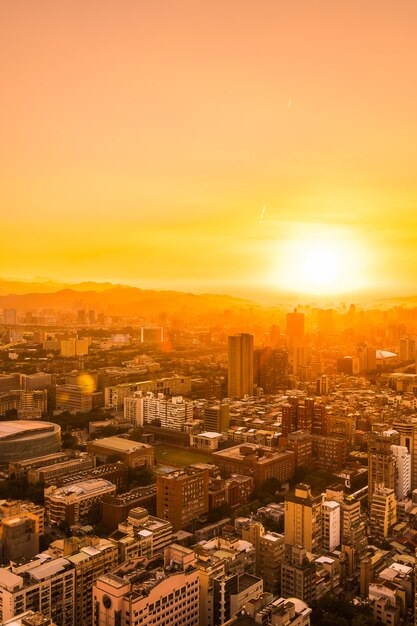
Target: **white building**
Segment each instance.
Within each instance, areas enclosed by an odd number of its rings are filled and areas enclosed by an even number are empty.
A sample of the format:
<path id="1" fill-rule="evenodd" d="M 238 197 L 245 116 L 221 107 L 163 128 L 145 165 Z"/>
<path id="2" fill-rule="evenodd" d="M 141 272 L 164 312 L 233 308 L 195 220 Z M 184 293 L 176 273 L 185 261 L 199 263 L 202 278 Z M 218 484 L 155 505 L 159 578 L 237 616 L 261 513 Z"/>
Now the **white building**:
<path id="1" fill-rule="evenodd" d="M 396 477 L 395 492 L 397 500 L 402 500 L 406 498 L 409 491 L 411 491 L 411 456 L 405 446 L 392 445 L 391 450 L 395 459 L 396 471 Z"/>
<path id="2" fill-rule="evenodd" d="M 334 501 L 323 501 L 322 506 L 322 545 L 324 550 L 331 551 L 340 545 L 340 529 L 341 525 L 340 504 Z"/>
<path id="3" fill-rule="evenodd" d="M 156 421 L 160 422 L 162 428 L 178 430 L 184 430 L 185 423 L 192 420 L 193 416 L 193 402 L 180 396 L 176 396 L 167 399 L 162 392 L 156 395 L 151 392 L 147 392 L 144 396 L 142 392 L 137 392 L 132 398 L 126 397 L 125 402 L 124 414 L 125 418 L 139 426 Z"/>
<path id="4" fill-rule="evenodd" d="M 143 418 L 143 399 L 142 394 L 136 394 L 132 397 L 126 397 L 124 400 L 124 418 L 136 426 L 143 426 L 144 421 Z"/>

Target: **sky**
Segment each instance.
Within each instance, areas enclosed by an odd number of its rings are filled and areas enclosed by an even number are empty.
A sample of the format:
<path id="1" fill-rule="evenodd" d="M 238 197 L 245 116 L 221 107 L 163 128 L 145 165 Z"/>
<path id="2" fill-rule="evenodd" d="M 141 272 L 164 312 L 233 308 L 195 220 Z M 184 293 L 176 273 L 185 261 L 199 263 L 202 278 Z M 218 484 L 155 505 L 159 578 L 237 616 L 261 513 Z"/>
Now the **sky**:
<path id="1" fill-rule="evenodd" d="M 118 0 L 15 0 L 2 4 L 0 24 L 0 212 L 0 276 L 27 277 L 41 275 L 60 280 L 107 280 L 147 287 L 247 295 L 254 293 L 341 294 L 345 293 L 399 295 L 417 293 L 417 86 L 415 67 L 417 56 L 417 3 L 413 0 Z"/>

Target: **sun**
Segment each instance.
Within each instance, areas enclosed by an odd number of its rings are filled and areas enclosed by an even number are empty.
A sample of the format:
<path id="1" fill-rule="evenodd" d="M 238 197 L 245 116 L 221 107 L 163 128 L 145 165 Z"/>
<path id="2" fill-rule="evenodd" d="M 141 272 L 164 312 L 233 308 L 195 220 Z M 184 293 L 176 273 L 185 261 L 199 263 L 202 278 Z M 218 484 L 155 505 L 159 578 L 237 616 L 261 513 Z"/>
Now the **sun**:
<path id="1" fill-rule="evenodd" d="M 365 266 L 365 257 L 364 248 L 359 241 L 348 233 L 337 229 L 313 228 L 304 228 L 295 236 L 279 243 L 278 267 L 274 277 L 275 284 L 284 289 L 303 294 L 330 295 L 357 291 L 363 289 L 367 285 Z"/>
<path id="2" fill-rule="evenodd" d="M 303 249 L 301 261 L 299 269 L 302 275 L 303 282 L 312 286 L 329 288 L 337 286 L 342 277 L 343 260 L 340 251 L 330 245 L 316 244 L 312 244 Z"/>

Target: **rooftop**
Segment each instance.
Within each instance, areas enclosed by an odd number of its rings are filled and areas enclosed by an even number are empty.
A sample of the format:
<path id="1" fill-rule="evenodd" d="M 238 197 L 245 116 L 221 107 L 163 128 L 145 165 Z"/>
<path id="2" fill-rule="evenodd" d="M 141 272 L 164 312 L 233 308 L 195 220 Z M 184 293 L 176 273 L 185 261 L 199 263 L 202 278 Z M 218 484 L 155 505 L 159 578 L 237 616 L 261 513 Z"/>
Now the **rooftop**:
<path id="1" fill-rule="evenodd" d="M 29 439 L 42 436 L 48 432 L 59 432 L 60 428 L 59 425 L 48 422 L 29 420 L 18 420 L 14 421 L 6 421 L 0 422 L 0 441 L 5 440 L 20 440 Z"/>
<path id="2" fill-rule="evenodd" d="M 102 491 L 107 491 L 109 487 L 114 487 L 113 483 L 103 479 L 96 478 L 77 482 L 57 488 L 51 495 L 55 498 L 64 498 L 72 494 L 80 497 Z"/>
<path id="3" fill-rule="evenodd" d="M 133 441 L 119 437 L 114 437 L 109 437 L 95 440 L 95 441 L 91 443 L 95 446 L 101 446 L 119 452 L 132 452 L 136 450 L 145 449 L 149 449 L 153 447 L 148 444 Z"/>

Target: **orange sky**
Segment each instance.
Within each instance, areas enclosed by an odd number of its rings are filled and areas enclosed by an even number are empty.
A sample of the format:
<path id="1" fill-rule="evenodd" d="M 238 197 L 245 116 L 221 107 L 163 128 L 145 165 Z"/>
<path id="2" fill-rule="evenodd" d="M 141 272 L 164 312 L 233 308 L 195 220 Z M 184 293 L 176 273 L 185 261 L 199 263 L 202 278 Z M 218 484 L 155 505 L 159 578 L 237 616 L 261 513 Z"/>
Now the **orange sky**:
<path id="1" fill-rule="evenodd" d="M 417 79 L 417 3 L 413 0 L 122 0 L 116 3 L 109 0 L 15 0 L 3 4 L 0 25 L 1 82 L 0 189 L 1 216 L 0 275 L 22 277 L 42 275 L 65 280 L 111 280 L 144 286 L 250 294 L 252 288 L 304 290 L 304 286 L 290 285 L 295 251 L 313 239 L 348 242 L 338 291 L 364 289 L 395 294 L 417 292 Z"/>

